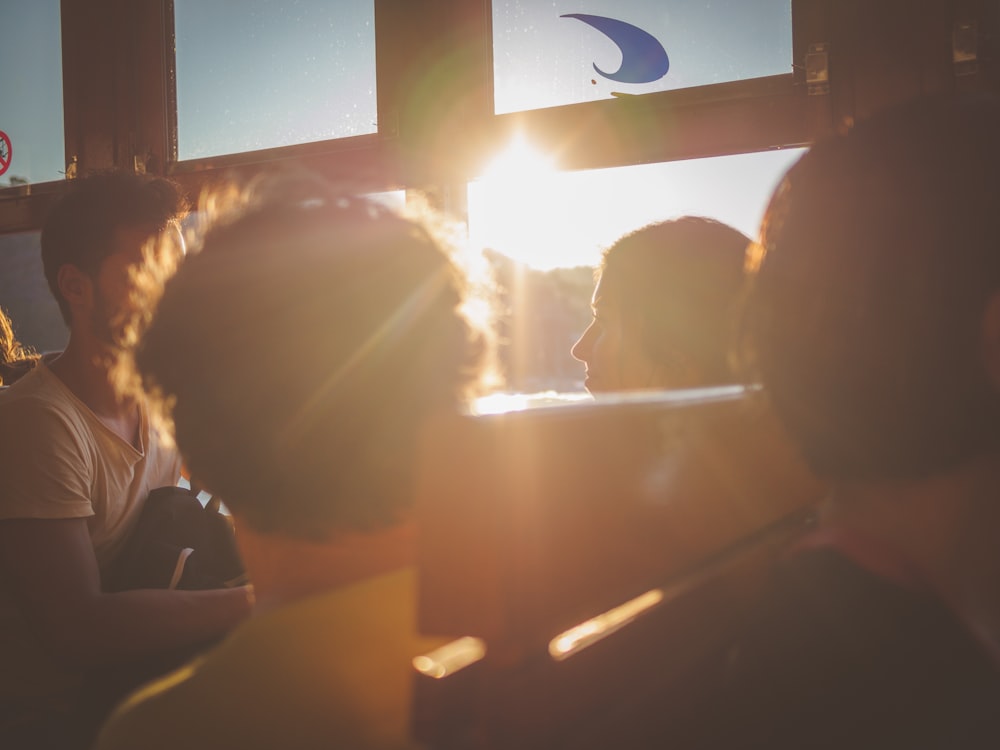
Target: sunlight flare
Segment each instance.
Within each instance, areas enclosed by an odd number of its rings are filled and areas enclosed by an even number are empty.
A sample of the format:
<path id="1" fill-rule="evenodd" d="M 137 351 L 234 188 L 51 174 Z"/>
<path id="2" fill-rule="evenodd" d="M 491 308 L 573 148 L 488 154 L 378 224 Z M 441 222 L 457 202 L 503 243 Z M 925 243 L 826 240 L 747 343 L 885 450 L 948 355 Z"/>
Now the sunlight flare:
<path id="1" fill-rule="evenodd" d="M 526 179 L 554 173 L 556 169 L 554 159 L 536 148 L 521 135 L 516 135 L 506 149 L 495 157 L 483 171 L 482 178 L 493 183 L 515 182 L 519 187 Z"/>

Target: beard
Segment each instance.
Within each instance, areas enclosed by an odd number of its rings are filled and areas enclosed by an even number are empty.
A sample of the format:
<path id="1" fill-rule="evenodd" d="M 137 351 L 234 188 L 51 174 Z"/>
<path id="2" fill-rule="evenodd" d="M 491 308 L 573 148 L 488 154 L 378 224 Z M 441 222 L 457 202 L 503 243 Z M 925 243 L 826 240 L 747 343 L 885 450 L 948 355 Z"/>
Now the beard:
<path id="1" fill-rule="evenodd" d="M 141 316 L 135 311 L 131 310 L 126 306 L 118 306 L 111 304 L 103 294 L 97 293 L 90 321 L 92 334 L 100 343 L 114 351 L 121 351 L 129 348 L 138 338 Z"/>

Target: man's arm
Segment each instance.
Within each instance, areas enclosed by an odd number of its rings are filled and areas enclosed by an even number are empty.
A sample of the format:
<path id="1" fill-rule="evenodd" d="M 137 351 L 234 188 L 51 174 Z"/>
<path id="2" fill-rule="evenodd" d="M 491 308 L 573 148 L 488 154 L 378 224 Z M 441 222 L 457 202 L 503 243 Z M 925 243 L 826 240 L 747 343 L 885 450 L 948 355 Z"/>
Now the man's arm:
<path id="1" fill-rule="evenodd" d="M 21 519 L 0 521 L 0 575 L 8 584 L 29 623 L 62 661 L 76 668 L 111 665 L 172 648 L 192 646 L 222 635 L 250 613 L 253 595 L 247 587 L 205 591 L 139 590 L 108 594 L 101 591 L 100 576 L 85 517 L 69 519 Z"/>

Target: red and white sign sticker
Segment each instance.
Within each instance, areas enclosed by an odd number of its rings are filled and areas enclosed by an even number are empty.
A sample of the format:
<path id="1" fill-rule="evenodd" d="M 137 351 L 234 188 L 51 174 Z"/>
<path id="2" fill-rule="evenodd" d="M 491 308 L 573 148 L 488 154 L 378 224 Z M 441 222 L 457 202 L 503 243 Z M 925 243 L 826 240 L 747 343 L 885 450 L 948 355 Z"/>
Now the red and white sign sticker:
<path id="1" fill-rule="evenodd" d="M 10 165 L 12 157 L 12 146 L 10 138 L 4 131 L 0 131 L 0 175 L 4 174 L 8 169 Z"/>

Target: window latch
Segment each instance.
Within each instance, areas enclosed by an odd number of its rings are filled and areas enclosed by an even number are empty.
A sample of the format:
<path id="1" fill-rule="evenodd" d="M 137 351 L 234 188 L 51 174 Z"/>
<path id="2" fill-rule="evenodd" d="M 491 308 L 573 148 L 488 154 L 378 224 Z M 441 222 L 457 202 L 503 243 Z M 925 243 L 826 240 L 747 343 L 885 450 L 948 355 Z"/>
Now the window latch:
<path id="1" fill-rule="evenodd" d="M 972 21 L 956 21 L 952 31 L 952 59 L 956 76 L 970 75 L 976 73 L 978 69 L 978 36 L 976 23 Z"/>
<path id="2" fill-rule="evenodd" d="M 806 57 L 805 66 L 807 90 L 808 95 L 827 95 L 830 90 L 829 54 L 829 42 L 810 43 Z"/>

